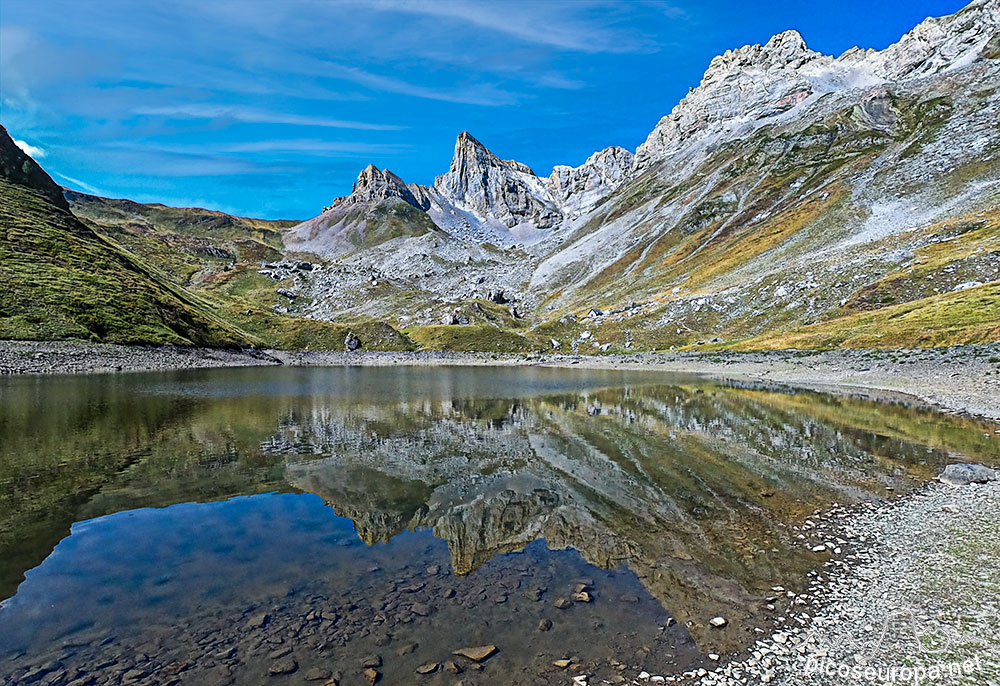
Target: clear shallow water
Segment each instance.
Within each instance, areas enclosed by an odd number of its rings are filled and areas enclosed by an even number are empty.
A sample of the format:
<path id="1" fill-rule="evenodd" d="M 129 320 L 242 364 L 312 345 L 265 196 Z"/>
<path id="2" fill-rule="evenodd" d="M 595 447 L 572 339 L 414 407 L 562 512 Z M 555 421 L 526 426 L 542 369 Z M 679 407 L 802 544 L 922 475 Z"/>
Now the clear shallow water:
<path id="1" fill-rule="evenodd" d="M 534 683 L 563 673 L 551 661 L 572 656 L 586 673 L 611 677 L 638 667 L 664 671 L 704 663 L 704 653 L 739 649 L 768 618 L 763 599 L 773 583 L 793 588 L 822 560 L 796 541 L 789 527 L 818 507 L 899 493 L 935 475 L 941 464 L 962 457 L 996 461 L 996 443 L 982 435 L 994 427 L 902 406 L 649 374 L 542 369 L 222 369 L 142 375 L 0 379 L 0 598 L 0 681 L 17 684 L 44 670 L 41 683 L 66 683 L 83 675 L 101 683 L 302 683 L 306 676 L 341 670 L 345 684 L 361 683 L 364 658 L 378 654 L 385 683 L 488 681 L 503 675 L 506 683 Z M 418 665 L 446 660 L 455 649 L 483 643 L 499 647 L 480 674 L 468 660 L 457 659 L 465 673 L 416 676 Z M 592 599 L 558 609 L 582 582 Z M 269 669 L 295 662 L 294 673 L 270 677 Z M 719 613 L 731 621 L 722 631 L 706 626 Z"/>

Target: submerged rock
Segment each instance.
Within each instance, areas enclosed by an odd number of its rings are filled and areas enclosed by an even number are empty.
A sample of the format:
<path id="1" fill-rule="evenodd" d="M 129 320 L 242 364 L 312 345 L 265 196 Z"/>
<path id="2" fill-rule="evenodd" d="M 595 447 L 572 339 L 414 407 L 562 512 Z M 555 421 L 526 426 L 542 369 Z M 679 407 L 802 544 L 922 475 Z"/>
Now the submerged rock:
<path id="1" fill-rule="evenodd" d="M 272 675 L 282 675 L 294 673 L 298 669 L 298 665 L 296 661 L 290 658 L 288 659 L 280 660 L 272 664 L 269 669 L 269 673 Z"/>
<path id="2" fill-rule="evenodd" d="M 487 659 L 497 651 L 497 647 L 491 644 L 483 646 L 462 648 L 453 652 L 453 654 L 465 657 L 475 662 L 481 662 Z"/>

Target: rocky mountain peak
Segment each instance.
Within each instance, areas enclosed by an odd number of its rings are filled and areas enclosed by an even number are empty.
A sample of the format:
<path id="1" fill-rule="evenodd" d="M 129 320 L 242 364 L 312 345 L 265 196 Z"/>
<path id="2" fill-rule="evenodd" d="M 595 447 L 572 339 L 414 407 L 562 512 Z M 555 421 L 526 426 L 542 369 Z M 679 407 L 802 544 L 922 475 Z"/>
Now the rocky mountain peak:
<path id="1" fill-rule="evenodd" d="M 449 172 L 435 179 L 435 189 L 446 199 L 461 208 L 470 210 L 483 219 L 494 219 L 509 227 L 530 221 L 540 228 L 548 228 L 562 219 L 546 193 L 544 182 L 536 176 L 530 168 L 522 163 L 500 159 L 469 133 L 464 131 L 457 138 Z"/>
<path id="2" fill-rule="evenodd" d="M 796 69 L 806 62 L 814 59 L 823 57 L 820 53 L 810 50 L 799 32 L 795 30 L 789 30 L 773 36 L 766 44 L 748 45 L 727 51 L 722 55 L 713 58 L 702 80 L 702 85 L 726 78 L 729 73 L 737 69 L 750 69 L 766 72 L 785 69 Z"/>
<path id="3" fill-rule="evenodd" d="M 944 17 L 928 18 L 904 36 L 899 41 L 880 52 L 873 52 L 869 57 L 870 67 L 877 77 L 884 81 L 918 78 L 965 67 L 987 55 L 989 41 L 997 41 L 1000 36 L 1000 0 L 976 0 L 955 14 Z"/>
<path id="4" fill-rule="evenodd" d="M 702 80 L 658 125 L 637 151 L 636 165 L 641 167 L 653 160 L 666 158 L 688 149 L 690 144 L 720 136 L 737 138 L 826 93 L 868 88 L 931 75 L 968 66 L 988 52 L 988 45 L 1000 28 L 1000 0 L 977 0 L 958 13 L 945 17 L 928 19 L 883 51 L 853 49 L 836 58 L 810 50 L 798 31 L 791 30 L 775 35 L 765 45 L 750 45 L 728 51 L 712 60 Z"/>
<path id="5" fill-rule="evenodd" d="M 57 206 L 68 211 L 69 207 L 61 187 L 28 155 L 17 146 L 4 127 L 0 125 L 0 179 L 31 188 Z"/>
<path id="6" fill-rule="evenodd" d="M 361 171 L 350 195 L 336 199 L 330 208 L 355 203 L 372 203 L 391 198 L 400 198 L 415 206 L 419 206 L 410 188 L 396 175 L 387 169 L 381 171 L 371 163 Z"/>

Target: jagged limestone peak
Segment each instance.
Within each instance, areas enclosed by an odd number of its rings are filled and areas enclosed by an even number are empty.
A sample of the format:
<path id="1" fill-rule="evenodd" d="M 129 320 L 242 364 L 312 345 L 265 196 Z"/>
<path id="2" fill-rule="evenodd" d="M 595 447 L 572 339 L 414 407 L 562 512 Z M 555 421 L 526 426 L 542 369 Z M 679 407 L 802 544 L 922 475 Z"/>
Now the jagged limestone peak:
<path id="1" fill-rule="evenodd" d="M 502 160 L 468 132 L 464 131 L 458 135 L 449 172 L 435 179 L 435 188 L 442 197 L 463 209 L 470 210 L 483 219 L 498 221 L 509 228 L 529 220 L 542 228 L 553 225 L 561 219 L 546 191 L 544 181 L 538 178 L 528 166 L 519 162 Z"/>
<path id="2" fill-rule="evenodd" d="M 388 169 L 379 170 L 374 164 L 370 164 L 360 172 L 357 180 L 354 184 L 352 193 L 348 196 L 337 198 L 329 209 L 347 204 L 358 203 L 372 203 L 391 198 L 400 198 L 415 206 L 419 206 L 412 192 L 403 181 L 403 180 Z"/>

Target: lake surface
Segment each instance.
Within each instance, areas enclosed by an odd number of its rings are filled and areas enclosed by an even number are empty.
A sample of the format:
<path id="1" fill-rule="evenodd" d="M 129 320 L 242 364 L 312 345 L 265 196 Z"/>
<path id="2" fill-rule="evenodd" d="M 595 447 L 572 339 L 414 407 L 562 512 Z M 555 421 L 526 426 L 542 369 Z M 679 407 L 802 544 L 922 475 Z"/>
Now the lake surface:
<path id="1" fill-rule="evenodd" d="M 1000 452 L 994 426 L 904 405 L 651 373 L 523 368 L 261 368 L 143 374 L 0 378 L 0 599 L 0 683 L 270 684 L 324 682 L 339 672 L 342 684 L 364 684 L 363 665 L 378 663 L 380 683 L 544 683 L 582 672 L 601 679 L 712 666 L 706 654 L 739 651 L 785 607 L 766 609 L 774 584 L 796 590 L 827 558 L 798 537 L 798 526 L 817 509 L 899 495 L 935 476 L 944 463 L 966 459 L 997 463 Z M 495 644 L 497 652 L 481 663 L 451 654 L 458 649 Z M 719 614 L 729 621 L 722 629 L 708 625 Z M 429 675 L 415 673 L 429 662 L 440 666 Z M 574 661 L 566 670 L 551 664 L 566 657 Z"/>

